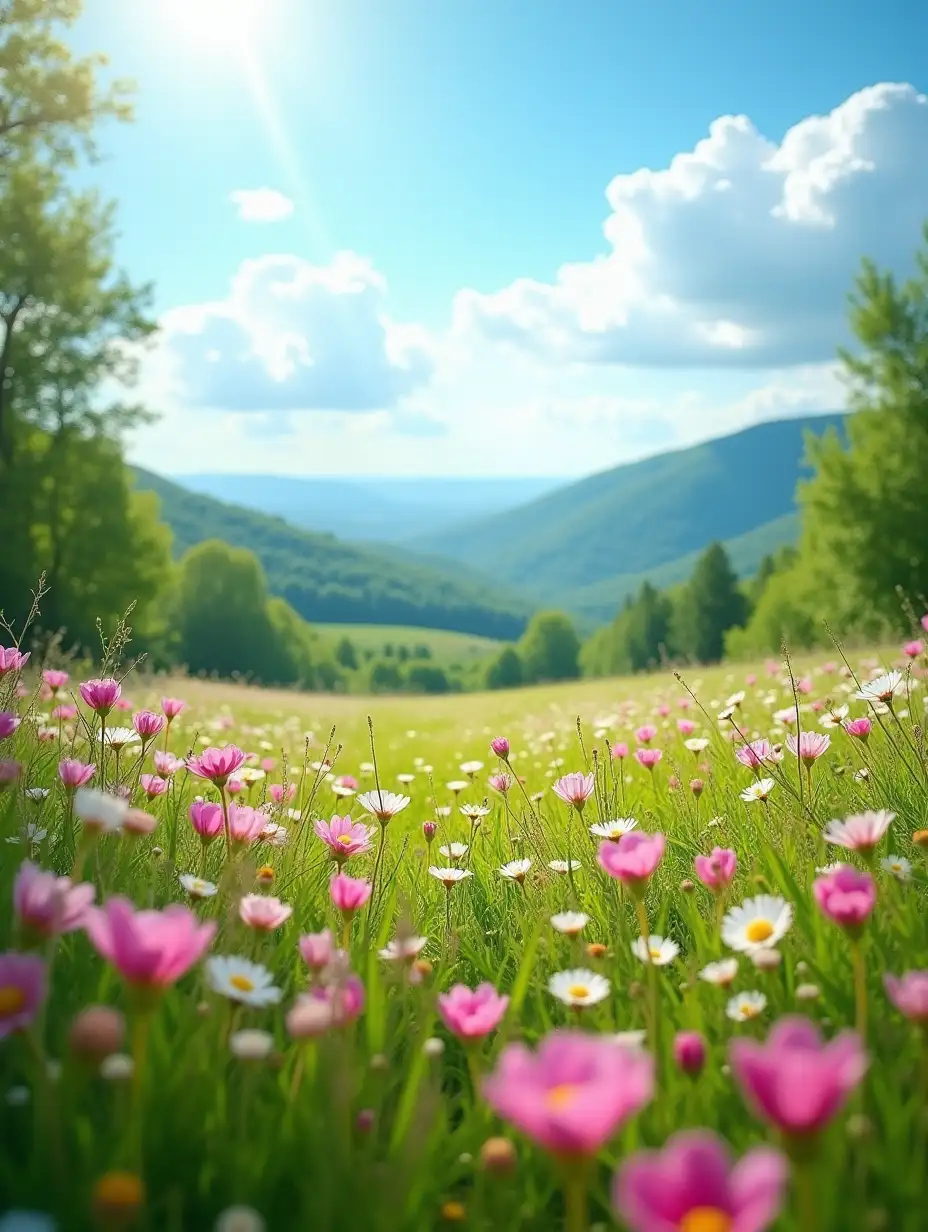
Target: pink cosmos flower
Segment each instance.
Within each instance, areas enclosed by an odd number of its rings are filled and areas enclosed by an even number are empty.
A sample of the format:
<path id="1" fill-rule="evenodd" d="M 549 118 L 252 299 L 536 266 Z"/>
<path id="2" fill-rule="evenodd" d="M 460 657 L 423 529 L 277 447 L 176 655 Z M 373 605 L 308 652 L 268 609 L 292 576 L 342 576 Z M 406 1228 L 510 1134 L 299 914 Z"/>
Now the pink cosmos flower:
<path id="1" fill-rule="evenodd" d="M 351 915 L 360 909 L 369 900 L 372 890 L 372 886 L 368 881 L 358 878 L 353 878 L 343 873 L 337 873 L 330 881 L 330 896 L 335 907 L 344 914 Z"/>
<path id="2" fill-rule="evenodd" d="M 288 803 L 296 796 L 296 784 L 289 784 L 285 785 L 276 783 L 269 786 L 269 793 L 272 800 L 278 804 Z"/>
<path id="3" fill-rule="evenodd" d="M 639 764 L 651 772 L 662 759 L 663 754 L 661 750 L 657 748 L 640 748 L 635 751 L 635 757 Z"/>
<path id="4" fill-rule="evenodd" d="M 696 725 L 691 719 L 677 719 L 677 725 L 679 733 L 686 737 L 691 736 L 695 730 Z"/>
<path id="5" fill-rule="evenodd" d="M 334 1026 L 346 1026 L 357 1019 L 363 1011 L 365 1002 L 365 991 L 363 982 L 355 973 L 340 974 L 333 982 L 314 987 L 308 995 L 312 999 L 328 1004 L 332 1011 L 332 1021 Z"/>
<path id="6" fill-rule="evenodd" d="M 22 764 L 14 760 L 0 760 L 0 790 L 10 786 L 14 783 L 18 781 L 22 773 Z"/>
<path id="7" fill-rule="evenodd" d="M 894 1006 L 905 1016 L 911 1020 L 924 1026 L 928 1026 L 928 970 L 911 970 L 898 977 L 888 973 L 884 975 L 884 985 L 888 996 Z"/>
<path id="8" fill-rule="evenodd" d="M 215 921 L 201 923 L 193 912 L 184 906 L 170 905 L 162 911 L 136 910 L 128 899 L 119 896 L 108 899 L 102 908 L 89 907 L 85 927 L 91 942 L 103 958 L 112 964 L 130 985 L 151 990 L 163 989 L 177 981 L 202 957 L 212 940 L 217 928 Z"/>
<path id="9" fill-rule="evenodd" d="M 658 866 L 664 854 L 665 840 L 663 833 L 648 834 L 635 830 L 621 836 L 618 842 L 607 840 L 600 844 L 597 861 L 607 873 L 635 890 L 643 888 Z"/>
<path id="10" fill-rule="evenodd" d="M 696 873 L 700 881 L 709 888 L 717 892 L 723 890 L 731 881 L 735 875 L 737 864 L 736 853 L 732 850 L 715 847 L 709 856 L 699 855 L 695 857 L 694 864 Z"/>
<path id="11" fill-rule="evenodd" d="M 46 872 L 27 860 L 20 865 L 14 881 L 13 894 L 14 913 L 21 924 L 34 934 L 46 938 L 74 931 L 83 926 L 86 913 L 95 896 L 95 887 L 89 883 L 73 885 L 69 877 L 58 877 L 54 872 Z"/>
<path id="12" fill-rule="evenodd" d="M 281 902 L 279 898 L 253 894 L 242 896 L 239 905 L 239 914 L 242 921 L 247 925 L 259 931 L 272 931 L 282 926 L 292 916 L 293 908 Z"/>
<path id="13" fill-rule="evenodd" d="M 590 1157 L 600 1150 L 625 1122 L 649 1101 L 653 1092 L 653 1060 L 646 1053 L 618 1045 L 613 1041 L 580 1031 L 564 1030 L 548 1033 L 534 1053 L 520 1043 L 509 1044 L 500 1055 L 495 1071 L 484 1082 L 484 1096 L 495 1112 L 551 1152 L 562 1158 Z"/>
<path id="14" fill-rule="evenodd" d="M 156 751 L 154 754 L 154 764 L 155 770 L 159 776 L 166 779 L 170 778 L 180 769 L 184 766 L 184 762 L 173 755 L 172 753 L 164 751 Z"/>
<path id="15" fill-rule="evenodd" d="M 0 711 L 0 739 L 5 739 L 12 735 L 20 725 L 20 719 L 14 714 L 10 712 Z"/>
<path id="16" fill-rule="evenodd" d="M 46 969 L 43 960 L 33 955 L 8 952 L 0 955 L 0 1040 L 29 1026 L 35 1018 L 45 999 L 46 993 Z"/>
<path id="17" fill-rule="evenodd" d="M 298 947 L 303 960 L 312 971 L 319 971 L 325 969 L 332 961 L 335 953 L 335 949 L 331 930 L 327 929 L 317 933 L 302 935 L 299 940 Z"/>
<path id="18" fill-rule="evenodd" d="M 143 710 L 136 713 L 133 717 L 133 726 L 135 730 L 145 741 L 157 736 L 164 727 L 165 721 L 163 716 L 147 710 Z"/>
<path id="19" fill-rule="evenodd" d="M 123 831 L 130 836 L 141 837 L 151 834 L 157 826 L 157 818 L 144 810 L 137 808 L 130 808 L 126 814 L 123 823 Z"/>
<path id="20" fill-rule="evenodd" d="M 223 818 L 221 806 L 215 803 L 204 801 L 194 801 L 189 808 L 189 814 L 192 825 L 204 844 L 208 844 L 223 833 Z"/>
<path id="21" fill-rule="evenodd" d="M 561 799 L 581 812 L 586 802 L 595 790 L 595 778 L 593 774 L 584 774 L 580 772 L 574 772 L 561 777 L 553 784 L 553 791 Z"/>
<path id="22" fill-rule="evenodd" d="M 72 792 L 88 783 L 95 773 L 96 767 L 92 764 L 86 764 L 77 759 L 66 758 L 60 761 L 58 767 L 58 776 L 63 785 L 68 791 Z"/>
<path id="23" fill-rule="evenodd" d="M 876 899 L 876 887 L 872 877 L 847 865 L 842 865 L 833 871 L 817 878 L 813 885 L 814 896 L 821 911 L 837 924 L 853 934 L 860 932 L 875 907 Z"/>
<path id="24" fill-rule="evenodd" d="M 834 819 L 828 822 L 823 831 L 823 836 L 826 842 L 851 850 L 860 852 L 865 856 L 869 855 L 883 838 L 896 814 L 885 810 L 868 811 L 858 815 L 852 815 L 843 820 Z"/>
<path id="25" fill-rule="evenodd" d="M 636 740 L 641 744 L 647 745 L 656 738 L 658 731 L 654 725 L 644 725 L 637 729 L 635 736 Z"/>
<path id="26" fill-rule="evenodd" d="M 16 647 L 5 648 L 0 647 L 0 677 L 12 672 L 23 670 L 30 657 L 30 652 L 21 653 Z"/>
<path id="27" fill-rule="evenodd" d="M 140 776 L 140 785 L 147 796 L 152 799 L 165 793 L 167 789 L 168 785 L 167 781 L 159 776 L 151 774 L 144 774 Z"/>
<path id="28" fill-rule="evenodd" d="M 376 828 L 352 821 L 351 817 L 335 815 L 329 823 L 319 818 L 314 824 L 314 832 L 328 847 L 333 859 L 341 865 L 351 856 L 364 853 L 370 850 L 372 837 L 376 832 Z"/>
<path id="29" fill-rule="evenodd" d="M 200 755 L 191 757 L 187 761 L 187 769 L 198 777 L 209 780 L 219 787 L 223 787 L 231 776 L 241 767 L 245 760 L 245 751 L 234 745 L 226 745 L 221 748 L 211 747 L 204 750 Z"/>
<path id="30" fill-rule="evenodd" d="M 168 722 L 172 722 L 186 707 L 187 703 L 181 699 L 165 697 L 161 699 L 162 710 Z"/>
<path id="31" fill-rule="evenodd" d="M 103 716 L 107 716 L 119 700 L 121 693 L 121 685 L 114 678 L 95 678 L 79 684 L 79 692 L 84 702 L 90 709 Z"/>
<path id="32" fill-rule="evenodd" d="M 844 729 L 848 735 L 859 739 L 864 742 L 868 740 L 872 730 L 872 720 L 866 717 L 862 717 L 847 721 L 844 725 Z"/>
<path id="33" fill-rule="evenodd" d="M 228 796 L 233 797 L 241 794 L 245 789 L 244 783 L 237 779 L 233 778 L 228 780 L 225 789 Z"/>
<path id="34" fill-rule="evenodd" d="M 276 766 L 276 759 L 269 757 L 261 758 L 260 764 L 260 768 L 267 773 L 272 772 Z"/>
<path id="35" fill-rule="evenodd" d="M 673 1053 L 676 1064 L 684 1072 L 692 1076 L 701 1072 L 705 1064 L 707 1051 L 706 1042 L 702 1034 L 696 1031 L 679 1031 L 675 1037 L 673 1043 Z"/>
<path id="36" fill-rule="evenodd" d="M 63 704 L 54 708 L 51 713 L 51 718 L 64 722 L 68 722 L 76 718 L 77 714 L 77 707 L 69 704 Z"/>
<path id="37" fill-rule="evenodd" d="M 424 821 L 422 827 L 423 835 L 427 843 L 430 844 L 434 839 L 437 829 L 437 824 L 433 821 Z"/>
<path id="38" fill-rule="evenodd" d="M 438 995 L 438 1010 L 447 1028 L 461 1039 L 482 1038 L 497 1028 L 509 1005 L 509 997 L 498 993 L 491 983 L 482 983 L 474 990 L 463 984 L 454 985 L 448 993 Z"/>
<path id="39" fill-rule="evenodd" d="M 69 675 L 66 671 L 53 669 L 46 669 L 43 673 L 43 679 L 46 685 L 54 692 L 56 692 L 65 686 L 69 679 Z"/>
<path id="40" fill-rule="evenodd" d="M 751 1149 L 734 1165 L 726 1145 L 708 1130 L 677 1132 L 660 1151 L 638 1151 L 619 1167 L 613 1189 L 613 1205 L 631 1232 L 761 1232 L 772 1225 L 783 1204 L 788 1178 L 788 1165 L 781 1152 L 764 1146 Z"/>
<path id="41" fill-rule="evenodd" d="M 488 782 L 491 789 L 504 796 L 508 793 L 511 788 L 513 781 L 512 777 L 508 774 L 504 773 L 489 775 Z"/>
<path id="42" fill-rule="evenodd" d="M 490 748 L 493 754 L 505 761 L 508 760 L 510 752 L 510 743 L 507 737 L 497 737 L 490 741 Z"/>
<path id="43" fill-rule="evenodd" d="M 924 643 L 920 640 L 915 639 L 905 643 L 903 647 L 903 654 L 908 657 L 913 659 L 918 657 L 924 652 Z"/>
<path id="44" fill-rule="evenodd" d="M 300 996 L 288 1012 L 285 1019 L 286 1030 L 292 1039 L 300 1040 L 316 1038 L 326 1033 L 333 1026 L 333 1015 L 331 1006 L 328 1001 L 305 994 Z"/>
<path id="45" fill-rule="evenodd" d="M 790 1016 L 781 1019 L 774 1025 L 764 1043 L 744 1037 L 732 1040 L 729 1053 L 732 1070 L 750 1107 L 758 1115 L 790 1136 L 809 1136 L 822 1130 L 840 1110 L 851 1092 L 860 1082 L 867 1068 L 867 1057 L 859 1036 L 853 1031 L 843 1032 L 830 1041 L 824 1043 L 816 1025 L 804 1017 Z"/>
<path id="46" fill-rule="evenodd" d="M 231 802 L 228 806 L 229 833 L 232 843 L 250 845 L 260 838 L 268 822 L 268 815 L 261 810 Z"/>
<path id="47" fill-rule="evenodd" d="M 348 792 L 356 792 L 359 785 L 357 779 L 350 775 L 341 775 L 335 781 L 334 786 L 341 788 Z"/>
<path id="48" fill-rule="evenodd" d="M 807 768 L 812 766 L 829 748 L 832 738 L 826 733 L 807 731 L 802 731 L 798 737 L 792 733 L 787 736 L 786 743 L 789 752 L 798 758 Z"/>
<path id="49" fill-rule="evenodd" d="M 613 760 L 623 760 L 627 758 L 629 754 L 629 748 L 627 743 L 623 742 L 617 742 L 611 746 L 611 756 Z"/>
<path id="50" fill-rule="evenodd" d="M 751 769 L 756 770 L 767 764 L 778 760 L 769 741 L 765 739 L 760 739 L 748 743 L 735 750 L 735 755 L 741 763 Z"/>

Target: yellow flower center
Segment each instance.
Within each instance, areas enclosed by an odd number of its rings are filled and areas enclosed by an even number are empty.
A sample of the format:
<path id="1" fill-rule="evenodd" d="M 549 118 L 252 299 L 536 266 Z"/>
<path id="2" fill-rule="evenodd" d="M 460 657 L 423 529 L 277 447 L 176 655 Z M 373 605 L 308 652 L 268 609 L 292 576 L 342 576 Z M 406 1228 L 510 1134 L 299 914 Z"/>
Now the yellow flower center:
<path id="1" fill-rule="evenodd" d="M 575 1084 L 566 1083 L 554 1086 L 546 1093 L 546 1104 L 553 1109 L 563 1109 L 573 1102 L 576 1097 L 578 1089 Z"/>
<path id="2" fill-rule="evenodd" d="M 661 950 L 653 947 L 649 949 L 649 953 L 652 960 L 658 960 L 661 956 Z"/>
<path id="3" fill-rule="evenodd" d="M 144 1199 L 144 1187 L 139 1177 L 130 1172 L 110 1172 L 101 1177 L 94 1188 L 94 1204 L 99 1212 L 109 1214 L 134 1211 L 141 1205 Z"/>
<path id="4" fill-rule="evenodd" d="M 680 1232 L 728 1232 L 732 1226 L 731 1216 L 721 1209 L 714 1207 L 695 1207 L 685 1214 L 679 1225 Z"/>
<path id="5" fill-rule="evenodd" d="M 344 845 L 349 845 L 353 842 L 351 835 L 347 833 L 337 836 L 337 841 Z"/>
<path id="6" fill-rule="evenodd" d="M 746 1002 L 742 1002 L 740 1009 L 742 1018 L 749 1019 L 756 1017 L 760 1012 L 757 1006 L 752 1003 Z"/>
<path id="7" fill-rule="evenodd" d="M 589 988 L 583 984 L 574 984 L 569 987 L 568 992 L 571 997 L 575 999 L 586 999 L 589 995 Z"/>
<path id="8" fill-rule="evenodd" d="M 255 986 L 252 980 L 241 974 L 236 974 L 230 977 L 229 982 L 232 987 L 240 991 L 246 992 L 250 992 L 254 990 Z"/>
<path id="9" fill-rule="evenodd" d="M 754 919 L 747 925 L 745 933 L 747 940 L 752 943 L 761 943 L 770 939 L 774 932 L 774 928 L 770 921 L 763 919 Z"/>
<path id="10" fill-rule="evenodd" d="M 27 1000 L 22 989 L 16 985 L 0 986 L 0 1018 L 14 1015 L 22 1010 Z"/>

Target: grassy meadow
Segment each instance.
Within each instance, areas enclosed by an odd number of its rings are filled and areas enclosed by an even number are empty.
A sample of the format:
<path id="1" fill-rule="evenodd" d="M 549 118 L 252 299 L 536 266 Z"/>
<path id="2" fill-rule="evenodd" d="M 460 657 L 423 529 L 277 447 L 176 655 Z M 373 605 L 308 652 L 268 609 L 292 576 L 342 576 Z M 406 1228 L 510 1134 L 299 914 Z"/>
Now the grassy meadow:
<path id="1" fill-rule="evenodd" d="M 8 733 L 2 741 L 0 916 L 0 1208 L 2 1229 L 357 1230 L 628 1228 L 635 1232 L 748 1232 L 752 1229 L 916 1229 L 923 1226 L 928 1096 L 927 994 L 910 983 L 890 1001 L 883 977 L 928 967 L 924 846 L 926 768 L 921 657 L 897 664 L 893 652 L 838 659 L 695 670 L 683 683 L 669 674 L 441 698 L 356 698 L 129 675 L 103 724 L 71 678 L 52 693 L 31 662 L 0 677 Z M 864 814 L 883 835 L 854 849 L 825 840 L 829 822 Z M 351 843 L 316 831 L 344 814 L 360 825 L 340 889 L 332 878 Z M 840 860 L 858 871 L 838 905 L 814 885 Z M 831 1044 L 776 1042 L 784 1018 L 799 1015 Z M 83 789 L 67 790 L 58 764 L 69 759 L 96 768 Z M 187 703 L 170 724 L 156 729 L 165 696 Z M 236 745 L 244 759 L 218 787 L 195 768 L 221 778 Z M 743 1163 L 727 1177 L 720 1143 Z M 23 861 L 74 881 L 42 881 Z M 643 1159 L 673 1139 L 679 1155 Z"/>
<path id="2" fill-rule="evenodd" d="M 449 630 L 421 628 L 409 626 L 343 624 L 323 624 L 313 625 L 314 629 L 334 643 L 344 637 L 350 639 L 361 653 L 369 651 L 380 658 L 388 646 L 394 654 L 401 646 L 411 654 L 418 647 L 426 647 L 430 654 L 430 661 L 440 666 L 461 665 L 488 658 L 505 643 L 492 638 Z"/>

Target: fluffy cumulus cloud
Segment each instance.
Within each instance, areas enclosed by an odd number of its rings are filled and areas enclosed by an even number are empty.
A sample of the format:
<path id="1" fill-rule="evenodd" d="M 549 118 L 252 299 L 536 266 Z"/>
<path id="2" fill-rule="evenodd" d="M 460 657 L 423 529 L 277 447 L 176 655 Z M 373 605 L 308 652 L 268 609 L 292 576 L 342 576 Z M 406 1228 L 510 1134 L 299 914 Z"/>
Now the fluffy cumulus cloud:
<path id="1" fill-rule="evenodd" d="M 349 252 L 341 252 L 326 266 L 315 266 L 293 255 L 269 255 L 242 262 L 226 300 L 174 309 L 163 318 L 163 341 L 185 401 L 191 405 L 237 411 L 324 411 L 359 412 L 392 408 L 405 396 L 429 380 L 433 365 L 429 337 L 423 329 L 394 322 L 384 313 L 385 282 L 367 260 Z"/>
<path id="2" fill-rule="evenodd" d="M 720 117 L 691 152 L 678 154 L 664 170 L 641 169 L 615 178 L 606 191 L 611 212 L 603 227 L 609 250 L 590 262 L 562 265 L 554 284 L 522 279 L 491 295 L 464 289 L 455 299 L 455 325 L 460 334 L 511 344 L 563 360 L 648 367 L 784 367 L 827 360 L 844 336 L 846 294 L 863 253 L 892 270 L 909 269 L 928 199 L 928 99 L 909 85 L 878 84 L 853 95 L 827 115 L 807 117 L 788 131 L 779 145 L 765 139 L 745 116 Z"/>
<path id="3" fill-rule="evenodd" d="M 294 208 L 292 200 L 278 190 L 266 187 L 255 189 L 244 189 L 234 190 L 230 195 L 230 199 L 237 209 L 239 217 L 244 222 L 268 223 L 282 221 L 292 215 Z"/>

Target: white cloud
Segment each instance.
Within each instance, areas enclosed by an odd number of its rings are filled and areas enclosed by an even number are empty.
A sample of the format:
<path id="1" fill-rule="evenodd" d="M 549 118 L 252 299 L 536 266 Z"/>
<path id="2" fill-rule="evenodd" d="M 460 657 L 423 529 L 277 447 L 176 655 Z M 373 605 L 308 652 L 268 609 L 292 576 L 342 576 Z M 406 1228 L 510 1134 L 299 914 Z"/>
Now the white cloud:
<path id="1" fill-rule="evenodd" d="M 294 204 L 291 199 L 278 190 L 266 187 L 255 189 L 244 189 L 234 190 L 230 195 L 230 200 L 237 206 L 239 218 L 246 222 L 269 223 L 281 221 L 293 214 Z"/>
<path id="2" fill-rule="evenodd" d="M 433 365 L 428 334 L 420 327 L 394 323 L 383 311 L 386 283 L 365 258 L 342 251 L 326 266 L 314 266 L 294 255 L 268 255 L 242 262 L 225 300 L 173 309 L 163 317 L 163 345 L 168 351 L 188 404 L 239 411 L 294 411 L 305 410 L 362 411 L 393 408 L 402 397 L 429 380 Z"/>
<path id="3" fill-rule="evenodd" d="M 744 116 L 719 117 L 692 152 L 678 154 L 664 170 L 642 169 L 615 177 L 605 193 L 612 211 L 603 227 L 610 251 L 588 262 L 564 264 L 553 285 L 522 278 L 492 295 L 464 289 L 455 297 L 454 318 L 459 333 L 511 344 L 561 360 L 654 367 L 783 367 L 827 360 L 845 335 L 846 295 L 864 253 L 891 270 L 908 270 L 928 202 L 928 99 L 907 85 L 881 84 L 859 91 L 826 116 L 807 117 L 788 131 L 779 146 L 765 139 Z"/>

